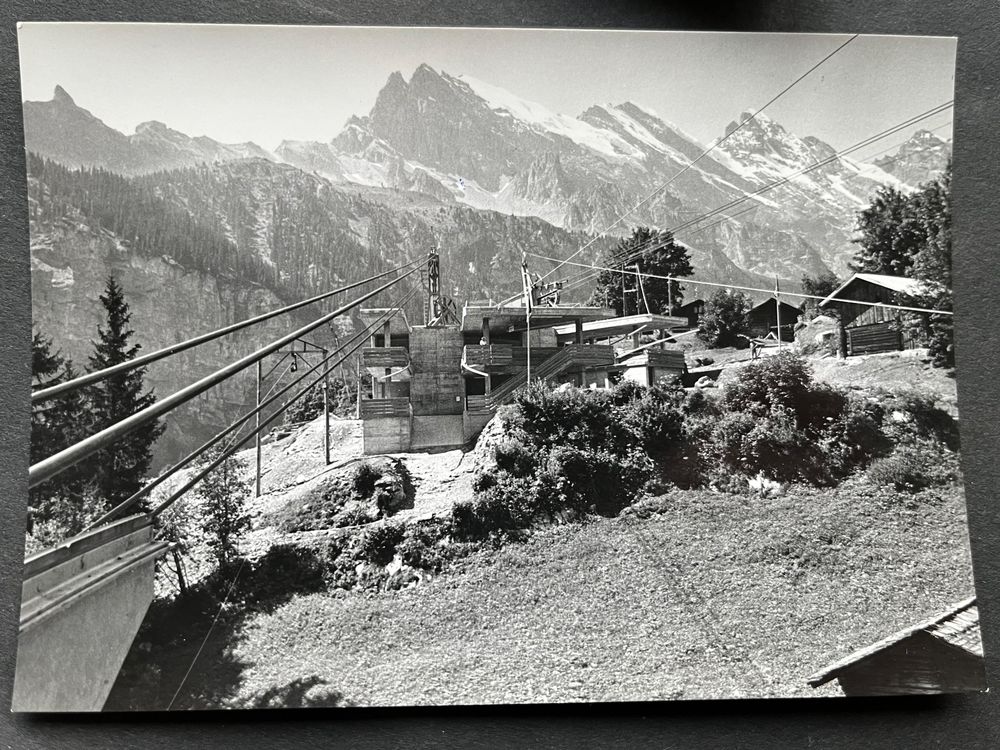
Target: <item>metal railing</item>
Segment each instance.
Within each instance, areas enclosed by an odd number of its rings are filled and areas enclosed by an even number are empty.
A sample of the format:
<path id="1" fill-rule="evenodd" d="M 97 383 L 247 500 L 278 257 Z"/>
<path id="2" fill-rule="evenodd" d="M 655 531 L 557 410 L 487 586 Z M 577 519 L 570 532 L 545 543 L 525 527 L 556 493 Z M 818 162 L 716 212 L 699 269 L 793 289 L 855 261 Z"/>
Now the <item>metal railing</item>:
<path id="1" fill-rule="evenodd" d="M 83 440 L 55 454 L 32 465 L 29 470 L 29 488 L 35 487 L 97 452 L 110 446 L 137 428 L 164 415 L 281 348 L 319 328 L 364 302 L 380 294 L 419 270 L 416 266 L 391 281 L 368 292 L 246 356 L 221 368 L 207 376 Z M 110 376 L 104 371 L 90 374 L 98 380 Z M 376 277 L 372 277 L 358 284 L 369 282 Z"/>

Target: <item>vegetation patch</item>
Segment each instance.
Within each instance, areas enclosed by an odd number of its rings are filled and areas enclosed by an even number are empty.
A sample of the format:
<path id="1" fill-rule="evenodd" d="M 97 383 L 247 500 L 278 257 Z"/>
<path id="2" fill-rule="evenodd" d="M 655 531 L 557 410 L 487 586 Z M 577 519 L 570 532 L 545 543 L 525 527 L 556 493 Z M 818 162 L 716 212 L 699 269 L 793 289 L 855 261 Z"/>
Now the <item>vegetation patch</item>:
<path id="1" fill-rule="evenodd" d="M 267 522 L 285 533 L 306 531 L 362 525 L 390 517 L 402 509 L 413 507 L 414 487 L 406 465 L 398 459 L 386 457 L 371 457 L 341 470 L 331 472 L 311 493 L 294 499 L 268 517 Z"/>

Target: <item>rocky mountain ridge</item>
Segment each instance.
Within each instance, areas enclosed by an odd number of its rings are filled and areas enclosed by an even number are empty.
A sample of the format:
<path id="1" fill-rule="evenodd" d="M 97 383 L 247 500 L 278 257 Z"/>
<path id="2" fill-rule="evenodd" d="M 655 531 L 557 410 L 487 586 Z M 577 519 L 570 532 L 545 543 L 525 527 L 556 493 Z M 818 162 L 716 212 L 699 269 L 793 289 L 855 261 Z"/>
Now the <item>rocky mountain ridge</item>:
<path id="1" fill-rule="evenodd" d="M 131 136 L 110 127 L 87 110 L 79 106 L 61 86 L 56 86 L 51 100 L 46 102 L 26 101 L 23 105 L 25 141 L 27 150 L 55 160 L 66 166 L 76 168 L 99 167 L 125 175 L 134 175 L 206 163 L 219 162 L 252 157 L 271 159 L 276 158 L 255 143 L 223 144 L 205 136 L 191 137 L 156 121 L 141 122 Z"/>

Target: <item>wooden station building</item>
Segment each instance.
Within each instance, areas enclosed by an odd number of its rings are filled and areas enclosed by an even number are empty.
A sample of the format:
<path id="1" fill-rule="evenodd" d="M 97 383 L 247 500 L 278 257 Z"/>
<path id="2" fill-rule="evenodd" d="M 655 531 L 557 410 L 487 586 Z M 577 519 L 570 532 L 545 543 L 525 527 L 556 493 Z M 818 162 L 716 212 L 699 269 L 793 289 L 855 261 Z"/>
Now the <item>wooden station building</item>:
<path id="1" fill-rule="evenodd" d="M 902 325 L 902 311 L 890 307 L 894 305 L 907 304 L 907 299 L 921 292 L 922 286 L 920 281 L 904 277 L 866 273 L 857 273 L 818 304 L 821 309 L 836 310 L 840 329 L 839 350 L 842 356 L 849 356 L 902 350 L 920 345 L 911 329 Z M 879 303 L 885 306 L 873 305 L 869 303 Z"/>
<path id="2" fill-rule="evenodd" d="M 371 335 L 369 346 L 361 350 L 358 377 L 362 368 L 371 376 L 371 388 L 364 394 L 359 382 L 357 413 L 363 424 L 364 453 L 374 454 L 445 449 L 463 446 L 476 437 L 501 404 L 507 403 L 527 380 L 529 354 L 531 379 L 588 388 L 604 388 L 623 377 L 646 383 L 685 372 L 683 352 L 673 346 L 669 331 L 687 326 L 684 318 L 643 314 L 620 319 L 608 308 L 553 304 L 533 306 L 529 316 L 525 306 L 516 304 L 466 304 L 456 320 L 429 320 L 423 325 L 411 325 L 403 314 L 393 316 Z M 362 321 L 370 325 L 387 311 L 367 308 L 361 312 Z"/>

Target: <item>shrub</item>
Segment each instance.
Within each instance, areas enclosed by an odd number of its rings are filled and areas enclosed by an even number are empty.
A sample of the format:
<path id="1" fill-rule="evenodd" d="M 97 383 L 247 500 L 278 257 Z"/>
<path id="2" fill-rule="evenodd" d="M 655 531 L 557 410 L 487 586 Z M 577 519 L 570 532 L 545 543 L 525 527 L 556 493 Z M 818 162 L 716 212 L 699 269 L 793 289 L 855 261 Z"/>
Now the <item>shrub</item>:
<path id="1" fill-rule="evenodd" d="M 872 463 L 868 470 L 868 477 L 877 485 L 890 486 L 900 492 L 915 493 L 931 487 L 944 485 L 954 481 L 958 474 L 957 456 L 928 441 L 922 443 L 898 445 L 893 453 Z"/>
<path id="2" fill-rule="evenodd" d="M 726 387 L 723 397 L 723 405 L 729 410 L 750 414 L 763 415 L 775 408 L 790 410 L 797 417 L 807 405 L 812 395 L 810 368 L 803 358 L 787 352 L 782 353 L 753 362 L 737 371 L 736 380 Z"/>
<path id="3" fill-rule="evenodd" d="M 539 510 L 543 510 L 549 518 L 577 518 L 591 512 L 606 517 L 614 516 L 635 499 L 640 489 L 652 477 L 652 463 L 645 454 L 635 451 L 623 456 L 602 452 L 583 451 L 567 446 L 554 449 L 549 455 L 544 470 L 535 488 Z"/>
<path id="4" fill-rule="evenodd" d="M 709 298 L 699 322 L 698 336 L 711 347 L 737 346 L 746 341 L 740 337 L 749 331 L 749 312 L 752 306 L 750 298 L 738 291 L 720 289 Z"/>
<path id="5" fill-rule="evenodd" d="M 383 477 L 383 472 L 371 463 L 367 461 L 362 461 L 354 470 L 351 481 L 353 490 L 357 497 L 366 499 L 371 497 L 375 489 L 376 482 Z"/>
<path id="6" fill-rule="evenodd" d="M 413 525 L 407 529 L 405 534 L 397 549 L 403 563 L 412 567 L 439 572 L 443 566 L 450 558 L 449 552 L 444 544 L 450 531 L 449 526 L 440 522 L 433 522 Z"/>
<path id="7" fill-rule="evenodd" d="M 395 555 L 397 547 L 404 537 L 405 529 L 400 523 L 384 523 L 366 529 L 359 537 L 357 555 L 361 560 L 378 565 L 386 565 L 391 562 Z"/>
<path id="8" fill-rule="evenodd" d="M 517 440 L 508 439 L 497 444 L 493 449 L 494 459 L 497 469 L 508 473 L 516 477 L 523 477 L 530 476 L 536 471 L 538 456 L 537 451 L 533 451 Z"/>
<path id="9" fill-rule="evenodd" d="M 742 368 L 723 394 L 722 403 L 725 413 L 718 419 L 709 436 L 703 439 L 704 451 L 709 461 L 709 478 L 714 484 L 727 479 L 722 473 L 735 472 L 748 476 L 762 474 L 769 479 L 781 481 L 801 480 L 818 485 L 829 485 L 892 449 L 883 427 L 884 410 L 876 403 L 852 398 L 842 390 L 813 382 L 809 366 L 802 358 L 790 353 L 780 353 Z"/>
<path id="10" fill-rule="evenodd" d="M 935 399 L 915 391 L 906 391 L 898 393 L 882 392 L 881 397 L 885 412 L 890 415 L 889 426 L 898 441 L 911 442 L 915 439 L 929 439 L 942 444 L 952 451 L 957 451 L 960 447 L 960 441 L 957 421 L 946 411 L 937 406 Z"/>
<path id="11" fill-rule="evenodd" d="M 452 535 L 459 539 L 471 541 L 484 540 L 497 535 L 502 535 L 527 527 L 529 518 L 518 517 L 501 493 L 493 492 L 486 492 L 469 501 L 460 501 L 452 507 Z"/>

